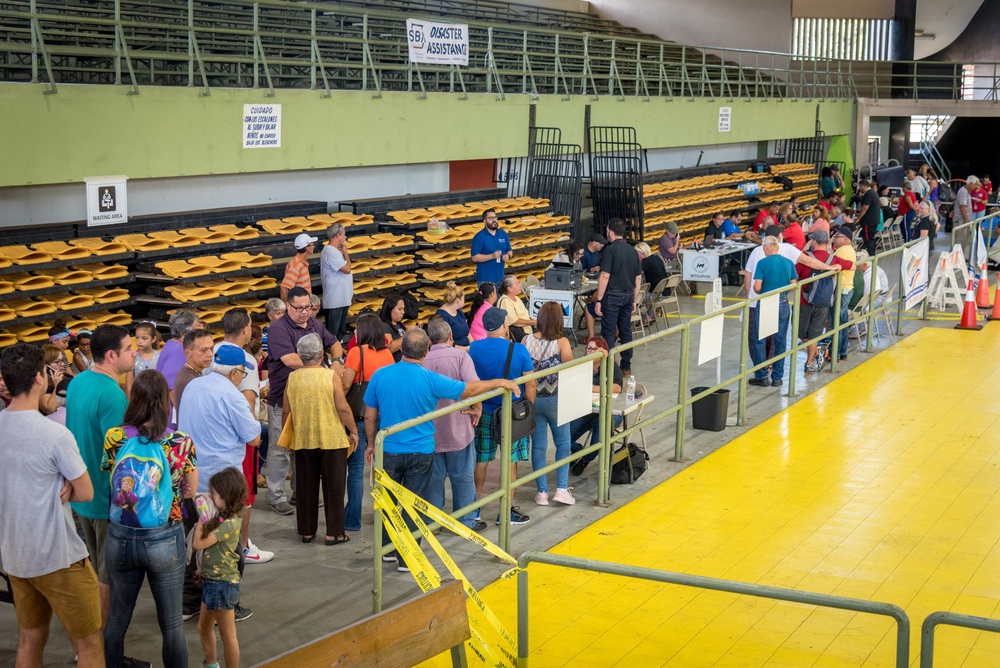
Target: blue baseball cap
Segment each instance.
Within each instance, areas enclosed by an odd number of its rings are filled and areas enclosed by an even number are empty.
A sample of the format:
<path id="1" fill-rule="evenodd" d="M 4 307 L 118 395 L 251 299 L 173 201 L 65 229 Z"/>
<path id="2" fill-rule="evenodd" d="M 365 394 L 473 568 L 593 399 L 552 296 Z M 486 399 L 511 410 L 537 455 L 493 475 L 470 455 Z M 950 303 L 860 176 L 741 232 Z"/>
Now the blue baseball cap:
<path id="1" fill-rule="evenodd" d="M 237 346 L 231 345 L 223 345 L 215 352 L 214 361 L 217 364 L 229 366 L 244 366 L 251 370 L 255 369 L 255 365 L 250 361 L 245 351 Z"/>

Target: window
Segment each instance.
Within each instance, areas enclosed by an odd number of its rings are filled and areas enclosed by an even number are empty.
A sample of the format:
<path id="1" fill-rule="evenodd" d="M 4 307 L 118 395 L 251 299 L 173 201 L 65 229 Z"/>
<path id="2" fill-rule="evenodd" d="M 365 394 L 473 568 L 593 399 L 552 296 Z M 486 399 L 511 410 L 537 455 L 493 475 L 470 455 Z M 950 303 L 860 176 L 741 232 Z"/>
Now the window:
<path id="1" fill-rule="evenodd" d="M 891 19 L 809 18 L 795 18 L 793 25 L 792 52 L 795 56 L 806 59 L 845 60 L 890 60 L 889 50 Z"/>

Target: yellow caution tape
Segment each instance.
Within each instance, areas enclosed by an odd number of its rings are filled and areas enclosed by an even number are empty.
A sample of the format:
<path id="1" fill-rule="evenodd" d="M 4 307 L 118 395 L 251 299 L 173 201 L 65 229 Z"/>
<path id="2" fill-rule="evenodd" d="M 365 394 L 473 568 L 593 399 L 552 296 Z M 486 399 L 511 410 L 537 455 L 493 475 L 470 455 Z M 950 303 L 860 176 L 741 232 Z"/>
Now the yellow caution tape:
<path id="1" fill-rule="evenodd" d="M 454 578 L 462 582 L 467 594 L 471 639 L 467 644 L 468 649 L 485 665 L 513 668 L 517 665 L 517 647 L 515 638 L 508 632 L 424 522 L 422 514 L 508 563 L 517 565 L 514 558 L 470 529 L 392 480 L 383 471 L 375 469 L 375 480 L 390 493 L 386 495 L 376 487 L 372 492 L 376 507 L 386 519 L 385 530 L 423 592 L 440 586 L 441 578 L 413 537 L 403 518 L 403 509 L 410 515 L 417 529 Z M 517 572 L 516 568 L 505 573 L 506 578 Z M 400 504 L 391 503 L 390 495 Z"/>

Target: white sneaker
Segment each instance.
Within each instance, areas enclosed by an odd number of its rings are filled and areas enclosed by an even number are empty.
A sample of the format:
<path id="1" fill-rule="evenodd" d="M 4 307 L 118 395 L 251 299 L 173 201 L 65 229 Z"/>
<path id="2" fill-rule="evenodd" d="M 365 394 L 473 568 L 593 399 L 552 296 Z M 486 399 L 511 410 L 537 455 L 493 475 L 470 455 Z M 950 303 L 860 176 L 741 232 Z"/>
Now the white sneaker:
<path id="1" fill-rule="evenodd" d="M 537 492 L 535 496 L 535 501 L 536 505 L 543 506 L 549 505 L 549 501 L 548 492 Z"/>
<path id="2" fill-rule="evenodd" d="M 248 539 L 248 547 L 244 551 L 244 559 L 246 564 L 262 564 L 271 561 L 274 557 L 274 553 L 270 551 L 261 550 Z"/>
<path id="3" fill-rule="evenodd" d="M 576 501 L 569 489 L 565 488 L 558 488 L 552 497 L 552 501 L 566 505 L 574 505 Z"/>

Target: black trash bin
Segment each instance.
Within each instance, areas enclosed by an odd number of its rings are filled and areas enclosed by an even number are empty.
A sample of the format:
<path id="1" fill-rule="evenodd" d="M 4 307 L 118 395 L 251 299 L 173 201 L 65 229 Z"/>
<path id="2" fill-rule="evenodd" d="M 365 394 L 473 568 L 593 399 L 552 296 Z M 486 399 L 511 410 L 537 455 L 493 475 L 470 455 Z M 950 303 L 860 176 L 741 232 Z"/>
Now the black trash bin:
<path id="1" fill-rule="evenodd" d="M 730 390 L 726 389 L 720 389 L 692 403 L 693 427 L 697 429 L 716 431 L 723 431 L 726 425 Z M 707 390 L 707 387 L 696 387 L 691 389 L 691 395 L 695 396 Z"/>

